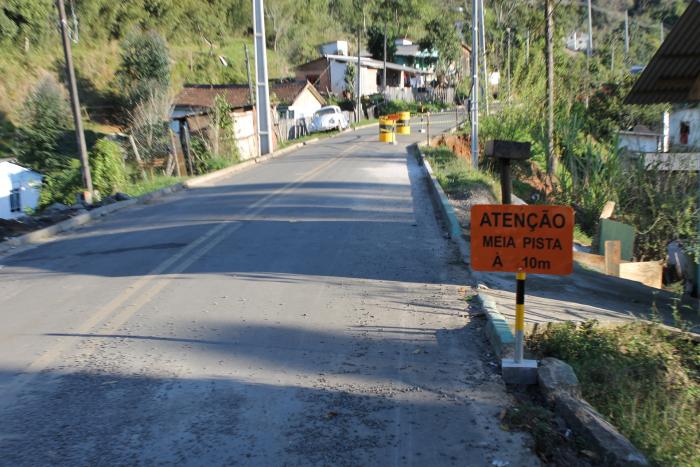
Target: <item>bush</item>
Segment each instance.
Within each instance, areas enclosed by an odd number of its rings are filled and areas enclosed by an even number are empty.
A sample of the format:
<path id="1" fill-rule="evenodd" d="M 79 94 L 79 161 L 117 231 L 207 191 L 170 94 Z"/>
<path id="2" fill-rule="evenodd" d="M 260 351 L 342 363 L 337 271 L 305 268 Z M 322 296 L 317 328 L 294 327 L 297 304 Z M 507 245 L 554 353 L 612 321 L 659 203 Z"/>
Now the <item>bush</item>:
<path id="1" fill-rule="evenodd" d="M 59 153 L 58 147 L 61 138 L 69 128 L 69 119 L 70 111 L 62 89 L 52 76 L 46 75 L 29 94 L 23 105 L 22 114 L 24 125 L 17 130 L 17 146 L 16 150 L 18 158 L 22 163 L 41 173 L 66 169 L 70 164 L 70 158 Z"/>
<path id="2" fill-rule="evenodd" d="M 79 194 L 83 192 L 83 184 L 81 172 L 78 166 L 76 165 L 59 171 L 54 171 L 44 176 L 40 197 L 40 207 L 45 207 L 56 202 L 67 205 L 71 205 L 75 203 Z"/>
<path id="3" fill-rule="evenodd" d="M 117 143 L 105 139 L 101 139 L 95 144 L 89 158 L 91 172 L 94 189 L 104 196 L 108 196 L 116 192 L 127 184 L 127 176 L 122 149 Z"/>
<path id="4" fill-rule="evenodd" d="M 117 73 L 118 84 L 124 91 L 126 100 L 129 107 L 133 107 L 154 93 L 161 93 L 168 89 L 170 82 L 170 62 L 168 48 L 164 38 L 154 31 L 140 32 L 129 33 L 121 45 L 121 63 Z"/>
<path id="5" fill-rule="evenodd" d="M 606 417 L 657 465 L 672 466 L 698 465 L 700 461 L 700 346 L 689 337 L 673 334 L 654 324 L 634 323 L 614 328 L 601 328 L 594 321 L 583 324 L 567 323 L 550 327 L 543 333 L 532 337 L 528 345 L 538 354 L 562 359 L 572 365 L 580 381 L 584 398 Z"/>

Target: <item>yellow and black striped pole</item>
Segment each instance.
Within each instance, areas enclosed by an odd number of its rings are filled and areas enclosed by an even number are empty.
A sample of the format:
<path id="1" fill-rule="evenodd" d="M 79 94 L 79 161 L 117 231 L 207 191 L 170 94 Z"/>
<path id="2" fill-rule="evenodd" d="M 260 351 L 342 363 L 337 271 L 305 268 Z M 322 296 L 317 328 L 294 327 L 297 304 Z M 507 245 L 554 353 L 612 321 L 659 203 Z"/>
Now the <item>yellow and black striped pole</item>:
<path id="1" fill-rule="evenodd" d="M 526 272 L 516 272 L 516 296 L 515 337 L 514 359 L 517 364 L 523 360 L 524 352 L 524 315 L 525 309 L 524 305 Z"/>

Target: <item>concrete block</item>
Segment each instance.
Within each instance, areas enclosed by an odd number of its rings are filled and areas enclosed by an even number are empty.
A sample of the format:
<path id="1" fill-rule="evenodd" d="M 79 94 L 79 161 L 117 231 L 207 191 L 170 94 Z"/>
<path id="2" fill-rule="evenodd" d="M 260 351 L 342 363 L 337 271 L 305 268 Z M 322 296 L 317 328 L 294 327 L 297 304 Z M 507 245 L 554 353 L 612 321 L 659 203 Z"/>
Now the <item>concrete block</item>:
<path id="1" fill-rule="evenodd" d="M 645 466 L 649 463 L 642 454 L 592 407 L 584 400 L 562 393 L 558 393 L 555 403 L 555 409 L 575 432 L 582 436 L 601 457 L 602 465 L 619 466 Z"/>
<path id="2" fill-rule="evenodd" d="M 529 385 L 537 383 L 537 372 L 538 364 L 536 360 L 530 360 L 524 359 L 519 362 L 515 362 L 515 360 L 510 358 L 501 360 L 502 373 L 502 377 L 507 384 L 516 384 Z"/>

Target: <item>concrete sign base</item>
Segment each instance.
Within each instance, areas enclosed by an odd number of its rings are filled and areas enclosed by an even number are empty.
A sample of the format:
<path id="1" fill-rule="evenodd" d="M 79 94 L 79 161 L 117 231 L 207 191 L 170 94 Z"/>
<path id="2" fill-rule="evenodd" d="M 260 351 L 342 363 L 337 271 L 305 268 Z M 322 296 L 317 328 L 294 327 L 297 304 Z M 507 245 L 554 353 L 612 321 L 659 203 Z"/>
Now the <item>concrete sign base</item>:
<path id="1" fill-rule="evenodd" d="M 538 362 L 535 360 L 530 360 L 524 359 L 517 363 L 514 359 L 502 359 L 501 365 L 502 369 L 502 377 L 507 384 L 523 384 L 528 385 L 537 383 L 537 376 Z"/>

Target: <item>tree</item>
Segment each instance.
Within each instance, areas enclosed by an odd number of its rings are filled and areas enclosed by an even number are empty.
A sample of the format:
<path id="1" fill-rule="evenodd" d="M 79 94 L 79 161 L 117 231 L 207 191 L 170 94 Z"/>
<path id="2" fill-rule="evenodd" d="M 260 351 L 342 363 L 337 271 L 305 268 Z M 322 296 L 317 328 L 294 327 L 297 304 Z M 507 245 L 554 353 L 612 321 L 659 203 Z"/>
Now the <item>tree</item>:
<path id="1" fill-rule="evenodd" d="M 298 3 L 291 0 L 267 0 L 265 3 L 265 15 L 269 20 L 271 24 L 270 32 L 272 33 L 272 47 L 274 51 L 278 51 L 278 44 L 281 38 L 285 38 L 290 29 L 293 25 L 295 12 L 298 8 Z"/>
<path id="2" fill-rule="evenodd" d="M 167 44 L 161 35 L 154 31 L 147 32 L 135 32 L 128 35 L 121 45 L 121 63 L 117 73 L 117 78 L 124 91 L 129 106 L 134 107 L 141 101 L 147 98 L 152 94 L 158 94 L 168 89 L 170 82 L 170 62 Z"/>
<path id="3" fill-rule="evenodd" d="M 147 97 L 137 104 L 133 111 L 129 112 L 129 130 L 135 141 L 141 157 L 147 161 L 166 155 L 170 152 L 170 142 L 168 122 L 172 106 L 172 97 L 166 90 L 152 90 Z"/>
<path id="4" fill-rule="evenodd" d="M 62 89 L 56 80 L 50 75 L 45 75 L 30 93 L 24 103 L 22 112 L 23 126 L 18 129 L 18 160 L 39 172 L 46 173 L 66 168 L 70 163 L 70 158 L 59 153 L 58 148 L 61 137 L 70 129 L 69 118 L 70 112 L 67 101 Z"/>
<path id="5" fill-rule="evenodd" d="M 374 59 L 380 60 L 384 60 L 384 28 L 381 26 L 371 26 L 368 30 L 368 49 Z M 387 61 L 392 62 L 394 61 L 396 50 L 396 46 L 395 41 L 396 37 L 392 32 L 387 29 L 387 37 L 386 41 L 387 45 Z"/>
<path id="6" fill-rule="evenodd" d="M 459 60 L 461 39 L 455 26 L 449 15 L 438 17 L 428 22 L 425 27 L 426 33 L 419 43 L 422 49 L 434 50 L 438 52 L 438 61 L 436 69 L 436 73 L 440 82 L 444 79 L 450 66 Z"/>
<path id="7" fill-rule="evenodd" d="M 35 41 L 50 30 L 50 20 L 55 8 L 52 1 L 46 0 L 5 0 L 0 7 L 0 39 L 7 39 L 11 40 L 20 39 L 28 39 L 29 36 Z"/>
<path id="8" fill-rule="evenodd" d="M 347 62 L 344 78 L 344 81 L 346 89 L 345 92 L 349 94 L 351 100 L 354 99 L 355 94 L 356 78 L 356 68 L 354 64 L 350 62 Z"/>

